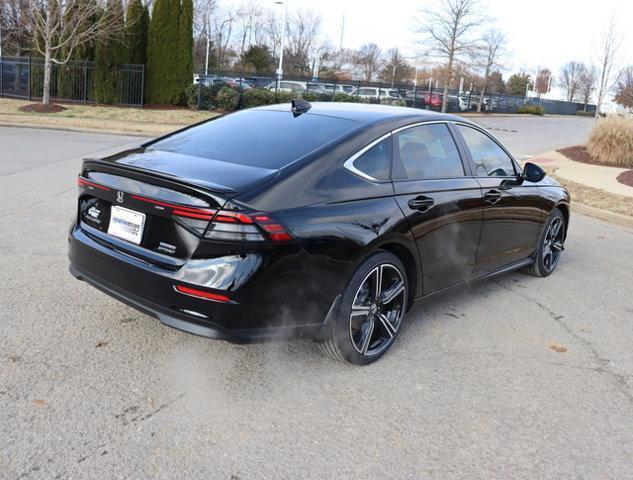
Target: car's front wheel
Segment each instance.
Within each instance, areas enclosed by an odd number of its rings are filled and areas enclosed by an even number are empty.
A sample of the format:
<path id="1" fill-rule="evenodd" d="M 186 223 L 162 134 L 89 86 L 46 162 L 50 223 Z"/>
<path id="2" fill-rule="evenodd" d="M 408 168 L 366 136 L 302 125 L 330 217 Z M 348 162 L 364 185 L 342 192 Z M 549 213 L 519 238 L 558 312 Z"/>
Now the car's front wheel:
<path id="1" fill-rule="evenodd" d="M 336 358 L 360 365 L 365 365 L 376 361 L 391 347 L 401 328 L 409 296 L 409 285 L 404 264 L 394 255 L 384 250 L 372 255 L 361 264 L 350 280 L 343 293 L 338 310 L 332 320 L 329 332 L 323 345 L 325 350 Z"/>
<path id="2" fill-rule="evenodd" d="M 548 276 L 553 272 L 557 265 L 564 247 L 564 242 L 566 235 L 565 228 L 566 230 L 565 220 L 562 213 L 559 209 L 555 209 L 551 214 L 543 230 L 539 243 L 534 263 L 530 266 L 525 268 L 525 272 L 535 276 L 542 277 Z"/>

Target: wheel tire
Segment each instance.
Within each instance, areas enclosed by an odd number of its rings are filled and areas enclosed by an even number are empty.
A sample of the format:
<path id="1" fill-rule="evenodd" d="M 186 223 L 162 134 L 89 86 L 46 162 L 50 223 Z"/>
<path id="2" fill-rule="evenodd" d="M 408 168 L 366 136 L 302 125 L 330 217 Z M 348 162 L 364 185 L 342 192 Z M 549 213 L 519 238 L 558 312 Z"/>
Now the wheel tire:
<path id="1" fill-rule="evenodd" d="M 540 238 L 535 260 L 533 264 L 523 269 L 524 272 L 537 277 L 545 277 L 550 275 L 555 269 L 557 265 L 564 246 L 564 242 L 566 234 L 566 228 L 564 216 L 559 209 L 554 209 L 547 221 L 544 227 Z M 549 266 L 544 253 L 548 253 L 548 250 L 552 254 Z M 552 245 L 555 244 L 560 244 L 560 249 L 556 253 Z M 558 225 L 559 230 L 555 233 L 551 229 L 556 229 L 556 225 Z M 554 239 L 550 240 L 553 233 Z"/>
<path id="2" fill-rule="evenodd" d="M 404 266 L 398 257 L 386 251 L 380 251 L 371 255 L 358 267 L 345 288 L 337 312 L 333 315 L 326 338 L 321 345 L 323 350 L 332 357 L 358 365 L 367 365 L 379 359 L 393 345 L 402 325 L 409 297 L 409 284 Z M 379 301 L 375 301 L 376 283 L 382 287 L 378 296 Z M 377 281 L 377 271 L 381 272 L 381 281 Z M 364 347 L 366 353 L 361 353 Z M 385 299 L 384 304 L 380 299 Z"/>

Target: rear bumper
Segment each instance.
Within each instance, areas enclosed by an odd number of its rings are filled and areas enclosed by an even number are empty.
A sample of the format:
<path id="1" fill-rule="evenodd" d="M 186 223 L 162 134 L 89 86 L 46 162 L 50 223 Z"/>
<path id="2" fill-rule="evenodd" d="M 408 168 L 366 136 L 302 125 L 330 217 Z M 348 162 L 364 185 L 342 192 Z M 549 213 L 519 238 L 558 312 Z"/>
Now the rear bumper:
<path id="1" fill-rule="evenodd" d="M 182 279 L 182 269 L 173 272 L 156 268 L 121 252 L 111 249 L 97 241 L 74 224 L 69 233 L 69 270 L 73 276 L 93 286 L 114 298 L 144 313 L 160 320 L 163 324 L 196 335 L 239 343 L 247 343 L 280 340 L 296 337 L 319 337 L 324 325 L 323 321 L 329 305 L 325 306 L 325 312 L 308 318 L 304 315 L 287 315 L 288 306 L 257 301 L 258 298 L 266 298 L 264 288 L 270 290 L 270 285 L 250 285 L 248 294 L 242 298 L 236 297 L 235 303 L 222 303 L 201 299 L 178 293 L 174 289 L 174 284 L 184 282 L 192 284 L 191 278 Z"/>

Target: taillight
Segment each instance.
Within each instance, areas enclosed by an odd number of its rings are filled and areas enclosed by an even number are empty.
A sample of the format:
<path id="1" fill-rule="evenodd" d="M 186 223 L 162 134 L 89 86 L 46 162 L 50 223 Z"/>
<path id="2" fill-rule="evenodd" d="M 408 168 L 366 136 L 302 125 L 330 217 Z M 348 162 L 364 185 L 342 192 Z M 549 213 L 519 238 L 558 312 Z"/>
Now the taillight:
<path id="1" fill-rule="evenodd" d="M 243 242 L 250 242 L 248 241 L 260 242 L 269 239 L 274 242 L 287 242 L 292 240 L 292 236 L 285 226 L 276 221 L 270 215 L 262 213 L 247 214 L 240 212 L 236 212 L 225 210 L 219 210 L 209 225 L 204 237 L 212 240 L 232 242 L 234 241 Z"/>

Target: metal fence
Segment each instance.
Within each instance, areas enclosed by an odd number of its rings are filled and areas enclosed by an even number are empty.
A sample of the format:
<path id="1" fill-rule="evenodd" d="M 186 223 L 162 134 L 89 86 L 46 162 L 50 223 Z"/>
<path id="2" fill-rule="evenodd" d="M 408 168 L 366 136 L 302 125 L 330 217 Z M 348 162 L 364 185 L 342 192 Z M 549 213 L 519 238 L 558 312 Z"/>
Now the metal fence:
<path id="1" fill-rule="evenodd" d="M 21 57 L 0 57 L 0 97 L 15 98 L 33 100 L 41 99 L 43 90 L 44 76 L 44 62 L 43 58 Z M 70 61 L 63 65 L 53 64 L 51 71 L 50 96 L 53 101 L 84 103 L 97 103 L 98 98 L 94 86 L 95 63 L 90 61 Z M 122 106 L 142 107 L 144 100 L 145 65 L 124 64 L 115 68 L 113 77 L 115 81 L 115 95 L 109 102 Z"/>
<path id="2" fill-rule="evenodd" d="M 368 82 L 359 80 L 347 80 L 293 76 L 286 75 L 278 82 L 273 74 L 258 75 L 232 71 L 221 71 L 206 75 L 202 74 L 196 76 L 195 80 L 198 84 L 198 108 L 204 109 L 213 107 L 212 99 L 201 90 L 205 87 L 226 84 L 238 91 L 240 95 L 238 105 L 242 105 L 243 95 L 253 88 L 264 88 L 275 91 L 302 93 L 311 92 L 318 95 L 319 100 L 324 101 L 332 100 L 337 93 L 355 96 L 372 103 L 386 103 L 440 111 L 443 100 L 443 88 L 431 82 L 423 86 L 409 83 Z M 505 93 L 485 93 L 481 111 L 496 113 L 516 113 L 519 107 L 526 104 L 543 106 L 547 114 L 574 115 L 585 108 L 584 103 L 552 100 L 513 95 Z M 476 111 L 481 96 L 475 91 L 448 89 L 447 110 L 453 113 Z M 595 105 L 589 103 L 586 107 L 587 112 L 595 112 Z"/>

